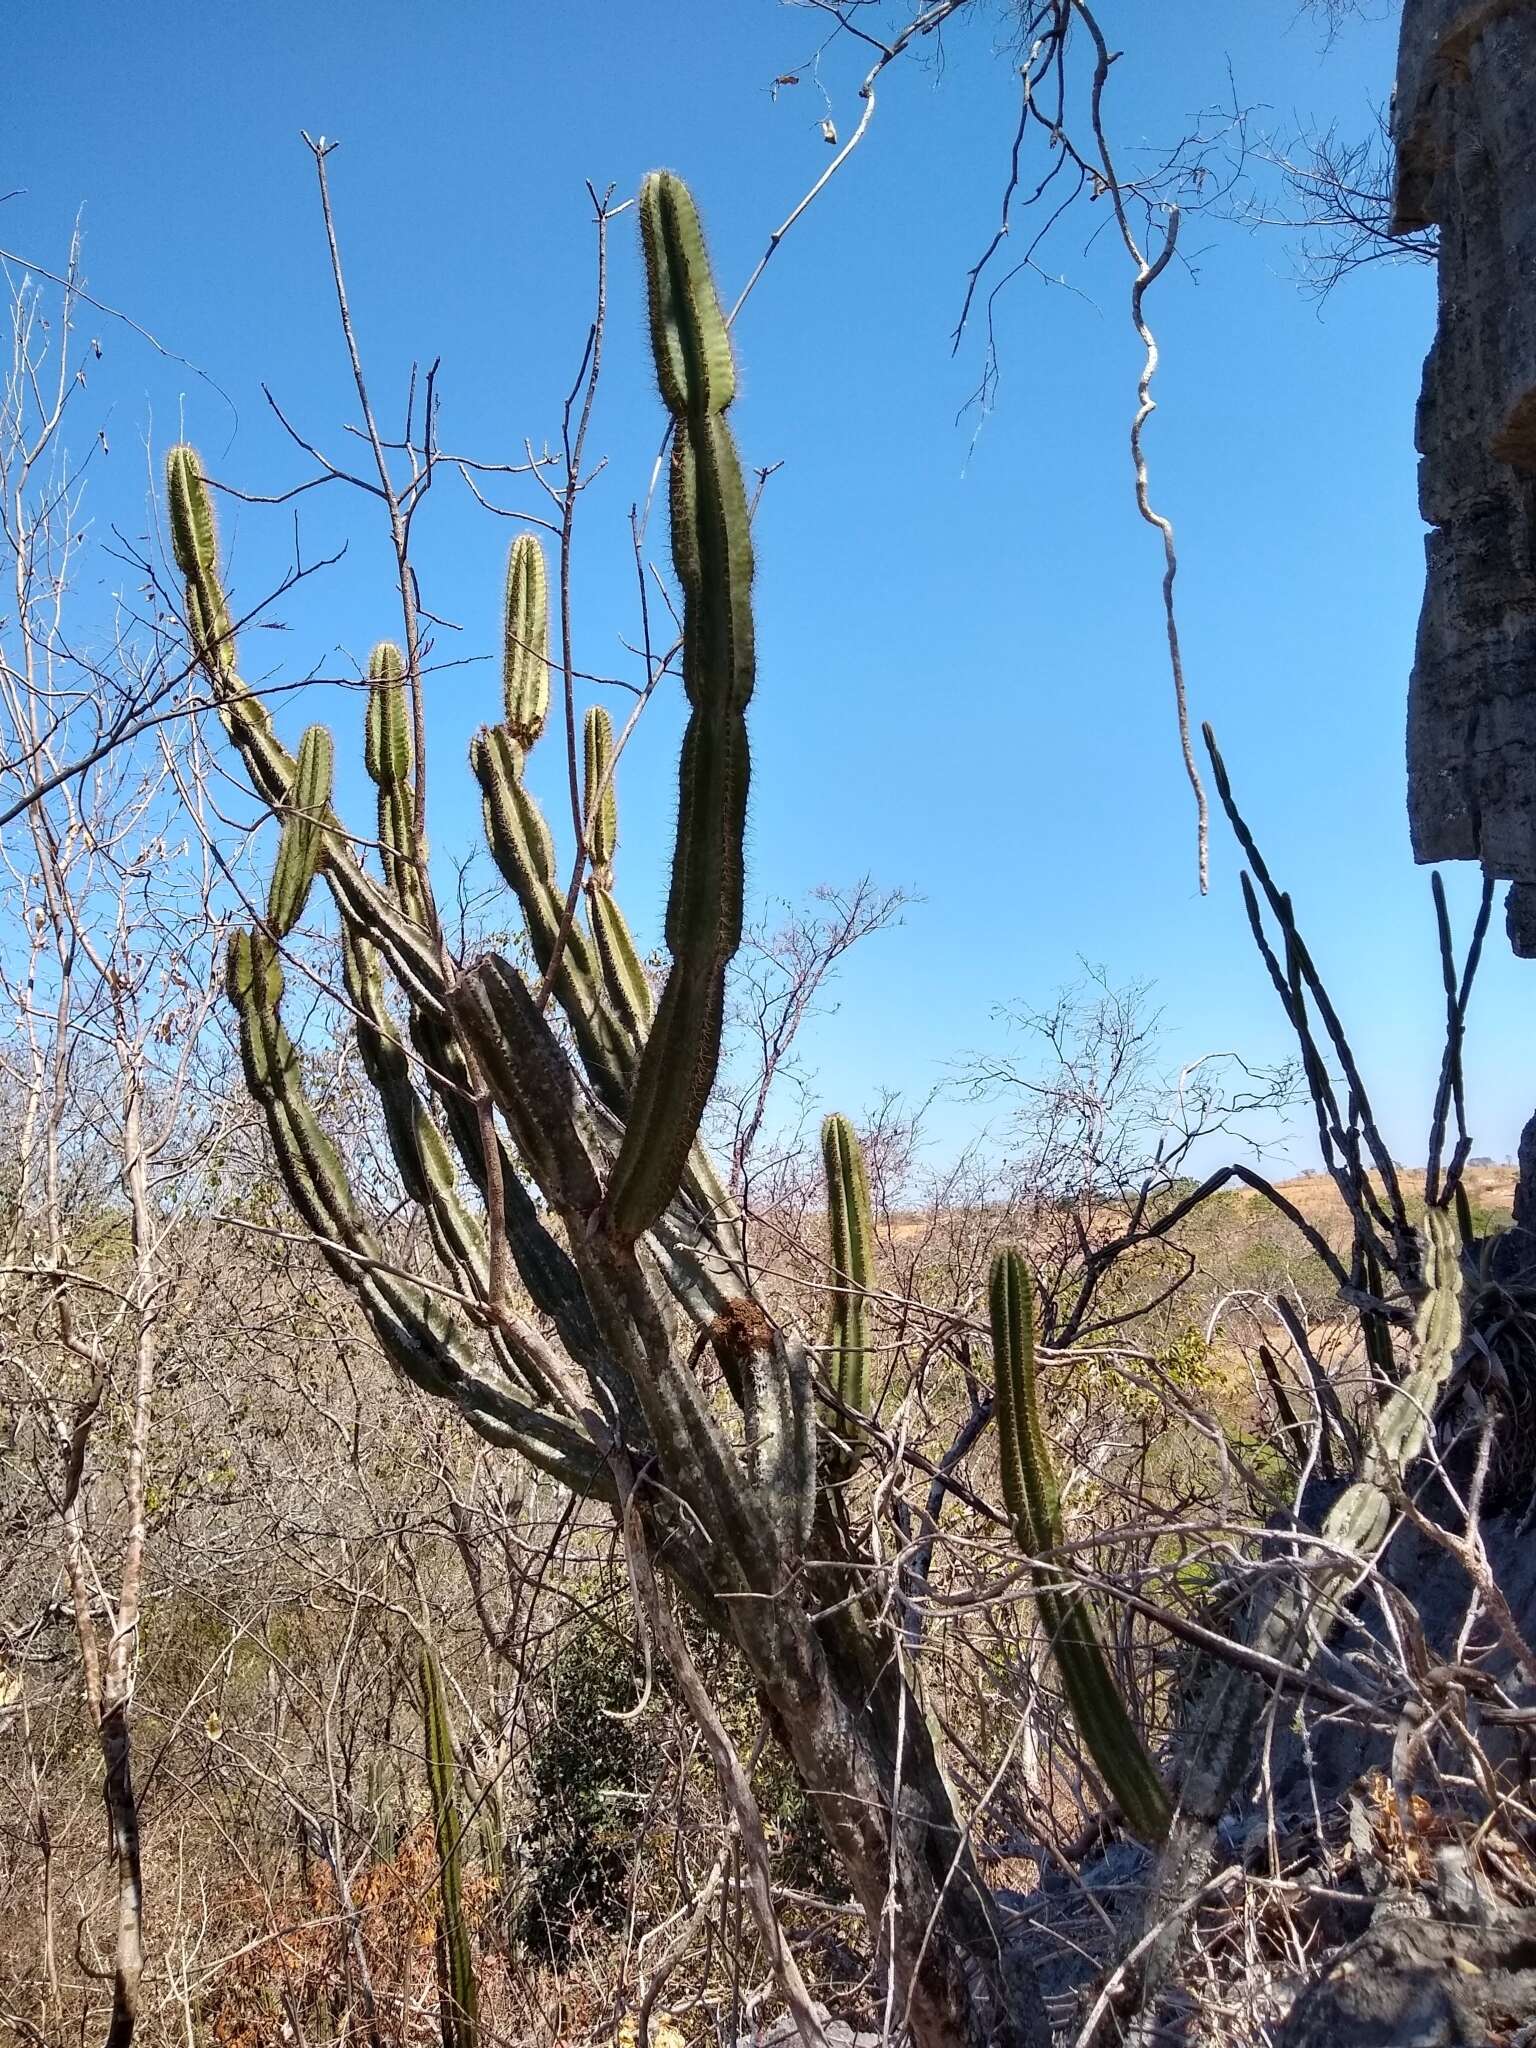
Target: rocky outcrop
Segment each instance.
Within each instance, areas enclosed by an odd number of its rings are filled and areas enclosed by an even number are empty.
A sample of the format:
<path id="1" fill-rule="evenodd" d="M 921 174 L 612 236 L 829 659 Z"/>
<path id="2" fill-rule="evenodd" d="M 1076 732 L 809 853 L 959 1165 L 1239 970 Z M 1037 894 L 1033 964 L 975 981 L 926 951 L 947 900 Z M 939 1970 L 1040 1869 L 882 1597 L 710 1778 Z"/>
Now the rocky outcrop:
<path id="1" fill-rule="evenodd" d="M 1398 161 L 1394 226 L 1404 232 L 1433 224 L 1439 231 L 1439 315 L 1417 415 L 1421 511 L 1429 525 L 1426 586 L 1409 697 L 1408 738 L 1409 814 L 1416 859 L 1477 859 L 1491 876 L 1511 880 L 1507 919 L 1515 952 L 1536 957 L 1536 0 L 1405 0 L 1393 114 Z"/>
<path id="2" fill-rule="evenodd" d="M 1492 1927 L 1460 1926 L 1404 1915 L 1379 1916 L 1365 1936 L 1332 1960 L 1315 1983 L 1301 1995 L 1276 2038 L 1276 2048 L 1487 2048 L 1509 2041 L 1536 2007 L 1536 1913 L 1511 1913 Z"/>

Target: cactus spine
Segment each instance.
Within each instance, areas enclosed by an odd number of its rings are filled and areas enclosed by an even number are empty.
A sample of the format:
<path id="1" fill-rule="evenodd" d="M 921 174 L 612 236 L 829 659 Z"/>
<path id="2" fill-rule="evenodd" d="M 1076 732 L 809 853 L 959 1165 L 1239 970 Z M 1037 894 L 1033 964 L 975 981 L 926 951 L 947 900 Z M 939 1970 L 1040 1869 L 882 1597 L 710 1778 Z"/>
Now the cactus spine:
<path id="1" fill-rule="evenodd" d="M 334 745 L 329 731 L 319 724 L 308 727 L 302 737 L 269 890 L 268 922 L 277 937 L 287 936 L 301 917 L 319 866 L 324 840 L 324 820 L 329 809 L 334 765 Z"/>
<path id="2" fill-rule="evenodd" d="M 462 1829 L 457 1808 L 457 1786 L 453 1738 L 440 1666 L 431 1646 L 423 1645 L 420 1660 L 427 1773 L 439 1870 L 440 1906 L 437 1931 L 439 2007 L 444 2048 L 474 2048 L 478 2037 L 478 1992 L 471 1941 L 462 1898 Z"/>
<path id="3" fill-rule="evenodd" d="M 1083 1593 L 1063 1584 L 1060 1572 L 1041 1560 L 1062 1544 L 1063 1532 L 1056 1482 L 1039 1417 L 1036 1380 L 1032 1289 L 1027 1266 L 1015 1250 L 998 1253 L 991 1270 L 990 1301 L 1003 1493 L 1017 1543 L 1033 1560 L 1037 1600 L 1068 1702 L 1081 1737 L 1134 1832 L 1148 1842 L 1161 1842 L 1168 1833 L 1172 1811 L 1158 1772 L 1121 1699 L 1089 1601 Z"/>
<path id="4" fill-rule="evenodd" d="M 730 344 L 693 203 L 684 184 L 670 173 L 654 173 L 644 181 L 639 208 L 648 287 L 653 353 L 662 394 L 675 422 L 670 494 L 673 556 L 684 599 L 683 678 L 690 714 L 680 757 L 678 823 L 665 930 L 673 962 L 640 1059 L 623 1142 L 606 1191 L 608 1219 L 619 1237 L 635 1239 L 655 1221 L 680 1186 L 718 1066 L 726 968 L 740 943 L 749 751 L 744 715 L 755 681 L 750 523 L 739 464 L 724 413 L 735 393 Z"/>
<path id="5" fill-rule="evenodd" d="M 869 1372 L 871 1341 L 868 1293 L 873 1277 L 874 1231 L 865 1161 L 856 1134 L 845 1117 L 830 1114 L 822 1126 L 822 1148 L 827 1203 L 831 1278 L 834 1290 L 827 1340 L 827 1374 L 843 1407 L 866 1415 L 870 1408 Z M 849 1443 L 850 1426 L 846 1415 L 830 1418 L 830 1428 L 842 1442 L 841 1454 L 833 1461 L 847 1471 L 858 1456 L 858 1445 Z"/>

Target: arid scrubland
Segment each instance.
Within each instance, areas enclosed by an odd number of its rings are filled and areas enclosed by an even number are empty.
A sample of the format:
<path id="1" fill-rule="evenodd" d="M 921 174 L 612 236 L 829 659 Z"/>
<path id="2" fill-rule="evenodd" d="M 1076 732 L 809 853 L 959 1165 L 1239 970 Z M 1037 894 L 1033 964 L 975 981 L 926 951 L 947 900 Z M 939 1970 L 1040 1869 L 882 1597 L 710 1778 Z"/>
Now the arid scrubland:
<path id="1" fill-rule="evenodd" d="M 76 624 L 91 465 L 69 454 L 88 388 L 77 250 L 58 277 L 11 276 L 11 351 L 0 409 L 0 1187 L 0 2024 L 23 2043 L 202 2048 L 773 2041 L 962 2048 L 1403 2040 L 1525 2040 L 1536 2003 L 1535 1572 L 1526 1553 L 1536 1456 L 1535 1172 L 1473 1158 L 1466 1033 L 1498 875 L 1531 878 L 1493 853 L 1469 931 L 1431 886 L 1439 979 L 1404 991 L 1441 1034 L 1412 1164 L 1393 1159 L 1350 1035 L 1285 889 L 1285 846 L 1254 837 L 1239 763 L 1190 728 L 1174 593 L 1177 554 L 1140 446 L 1156 355 L 1143 300 L 1175 254 L 1174 171 L 1122 182 L 1104 124 L 1112 50 L 1082 0 L 1027 15 L 1020 127 L 1107 210 L 1145 363 L 1131 437 L 1137 512 L 1158 537 L 1177 735 L 1197 810 L 1201 883 L 1213 835 L 1241 874 L 1252 949 L 1293 1056 L 1270 1071 L 1226 1053 L 1174 1060 L 1145 991 L 1096 969 L 950 1068 L 942 1098 L 977 1110 L 975 1142 L 944 1148 L 930 1101 L 824 1102 L 803 1035 L 855 947 L 897 943 L 904 894 L 868 878 L 769 915 L 746 876 L 752 735 L 775 708 L 756 656 L 756 513 L 772 472 L 737 442 L 735 345 L 690 188 L 671 171 L 592 199 L 592 320 L 556 433 L 501 465 L 443 451 L 430 371 L 383 426 L 357 337 L 325 140 L 308 138 L 353 418 L 344 470 L 284 418 L 311 483 L 350 492 L 396 604 L 323 725 L 261 636 L 325 562 L 302 554 L 277 590 L 243 589 L 229 516 L 290 518 L 188 438 L 157 448 L 149 540 L 123 541 L 116 617 Z M 637 240 L 660 459 L 631 523 L 637 597 L 622 679 L 580 667 L 571 608 L 621 235 Z M 436 483 L 529 497 L 475 634 L 498 656 L 467 763 L 442 757 L 430 713 L 445 632 L 417 575 L 416 524 Z M 626 743 L 658 690 L 682 708 L 665 919 L 654 951 L 636 943 L 622 830 Z M 1278 1116 L 1303 1119 L 1318 1172 L 1272 1180 L 1254 1163 Z M 865 120 L 882 72 L 962 5 L 939 0 L 871 58 Z M 1036 103 L 1071 57 L 1087 106 L 1075 128 Z M 483 849 L 452 837 L 477 796 Z M 560 802 L 527 769 L 558 758 Z"/>

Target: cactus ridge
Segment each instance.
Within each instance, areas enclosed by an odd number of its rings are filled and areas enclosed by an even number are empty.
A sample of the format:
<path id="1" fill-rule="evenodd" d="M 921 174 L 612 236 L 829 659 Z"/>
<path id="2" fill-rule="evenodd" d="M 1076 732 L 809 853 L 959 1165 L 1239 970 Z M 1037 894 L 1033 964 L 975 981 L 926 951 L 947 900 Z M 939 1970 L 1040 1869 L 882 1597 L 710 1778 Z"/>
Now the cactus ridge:
<path id="1" fill-rule="evenodd" d="M 822 1147 L 828 1218 L 830 1279 L 834 1290 L 827 1339 L 827 1373 L 843 1406 L 860 1414 L 869 1413 L 871 1338 L 868 1292 L 873 1280 L 874 1233 L 867 1174 L 861 1147 L 849 1121 L 840 1115 L 828 1115 L 822 1127 Z M 846 1417 L 831 1417 L 829 1427 L 846 1442 L 849 1428 Z M 860 1446 L 852 1444 L 847 1455 L 835 1461 L 846 1472 L 855 1460 Z"/>
<path id="2" fill-rule="evenodd" d="M 367 669 L 370 686 L 365 725 L 365 767 L 370 778 L 379 788 L 410 781 L 413 747 L 403 656 L 393 643 L 381 642 L 372 651 Z"/>
<path id="3" fill-rule="evenodd" d="M 649 174 L 642 183 L 638 209 L 646 272 L 653 359 L 664 402 L 675 419 L 693 418 L 724 411 L 735 395 L 734 362 L 697 211 L 688 187 L 673 173 L 662 171 Z"/>
<path id="4" fill-rule="evenodd" d="M 611 719 L 604 706 L 592 706 L 584 719 L 584 805 L 594 880 L 602 888 L 612 887 L 612 867 L 617 845 L 617 807 L 613 776 L 613 735 Z"/>
<path id="5" fill-rule="evenodd" d="M 195 593 L 194 651 L 211 671 L 227 668 L 234 662 L 230 620 L 219 575 L 217 524 L 197 453 L 188 444 L 178 444 L 168 452 L 166 464 L 167 498 L 174 557 L 191 593 Z"/>
<path id="6" fill-rule="evenodd" d="M 478 2037 L 478 1991 L 471 1940 L 463 1903 L 463 1831 L 459 1816 L 453 1734 L 440 1666 L 431 1645 L 423 1644 L 420 1659 L 427 1775 L 439 1872 L 439 1906 L 437 1942 L 440 2018 L 444 2048 L 474 2048 Z"/>
<path id="7" fill-rule="evenodd" d="M 1018 1545 L 1031 1558 L 1038 1605 L 1078 1732 L 1133 1831 L 1151 1843 L 1165 1840 L 1172 1818 L 1169 1800 L 1150 1753 L 1136 1730 L 1115 1681 L 1090 1602 L 1079 1590 L 1063 1586 L 1059 1572 L 1040 1559 L 1061 1545 L 1063 1535 L 1058 1490 L 1039 1415 L 1035 1361 L 1032 1289 L 1028 1269 L 1017 1250 L 1000 1251 L 993 1263 L 989 1291 L 1003 1493 Z"/>
<path id="8" fill-rule="evenodd" d="M 482 791 L 487 842 L 500 872 L 519 900 L 530 948 L 541 973 L 548 973 L 555 958 L 566 905 L 556 875 L 554 845 L 543 816 L 521 779 L 522 749 L 505 725 L 482 729 L 471 745 L 471 764 Z M 560 951 L 553 985 L 595 1089 L 614 1115 L 624 1115 L 635 1061 L 634 1043 L 605 999 L 601 966 L 583 928 L 573 921 Z"/>
<path id="9" fill-rule="evenodd" d="M 735 444 L 722 415 L 735 393 L 730 344 L 691 198 L 679 180 L 664 171 L 645 180 L 640 211 L 657 379 L 678 427 L 671 473 L 671 517 L 674 563 L 684 594 L 683 677 L 690 713 L 680 758 L 678 821 L 665 931 L 673 962 L 641 1055 L 626 1132 L 606 1192 L 607 1217 L 621 1238 L 641 1235 L 675 1196 L 688 1164 L 718 1065 L 726 969 L 741 938 L 746 808 L 751 766 L 744 714 L 756 675 L 751 607 L 752 554 L 749 517 Z"/>
<path id="10" fill-rule="evenodd" d="M 329 811 L 334 765 L 334 745 L 330 731 L 318 724 L 307 727 L 300 745 L 269 889 L 267 922 L 279 938 L 291 932 L 302 915 L 321 861 L 324 841 L 324 820 Z"/>
<path id="11" fill-rule="evenodd" d="M 617 796 L 613 778 L 613 729 L 607 709 L 597 705 L 588 711 L 584 724 L 584 804 L 592 863 L 586 886 L 590 930 L 605 999 L 629 1044 L 638 1046 L 650 1024 L 654 1007 L 652 992 L 624 913 L 613 893 L 613 864 L 618 842 Z"/>
<path id="12" fill-rule="evenodd" d="M 655 1009 L 651 986 L 624 914 L 610 890 L 594 885 L 589 892 L 589 920 L 607 997 L 611 1007 L 632 1040 L 639 1043 L 650 1026 Z"/>
<path id="13" fill-rule="evenodd" d="M 549 703 L 549 602 L 547 570 L 542 546 L 536 536 L 527 532 L 515 538 L 509 551 L 504 597 L 503 686 L 506 725 L 524 750 L 537 742 L 546 722 Z"/>

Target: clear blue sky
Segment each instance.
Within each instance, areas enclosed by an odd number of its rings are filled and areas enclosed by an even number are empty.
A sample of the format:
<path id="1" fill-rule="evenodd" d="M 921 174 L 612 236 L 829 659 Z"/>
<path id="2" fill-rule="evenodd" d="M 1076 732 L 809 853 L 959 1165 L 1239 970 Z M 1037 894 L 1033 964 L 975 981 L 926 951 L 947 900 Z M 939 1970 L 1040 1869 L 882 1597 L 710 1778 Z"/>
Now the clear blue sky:
<path id="1" fill-rule="evenodd" d="M 1289 1048 L 1245 933 L 1229 834 L 1215 823 L 1211 900 L 1195 895 L 1188 805 L 1173 749 L 1154 536 L 1134 516 L 1125 438 L 1138 360 L 1117 252 L 1085 213 L 1046 252 L 1087 297 L 1020 280 L 1001 310 L 1003 386 L 978 446 L 957 416 L 979 361 L 947 350 L 966 270 L 992 229 L 1015 105 L 993 13 L 953 25 L 942 70 L 926 54 L 889 72 L 867 144 L 783 247 L 739 326 L 738 436 L 748 464 L 780 463 L 759 518 L 761 673 L 753 720 L 752 886 L 759 901 L 870 872 L 925 899 L 851 965 L 811 1048 L 829 1099 L 857 1109 L 883 1085 L 926 1091 L 956 1051 L 992 1040 L 994 1004 L 1048 997 L 1086 955 L 1122 981 L 1155 980 L 1174 1060 L 1233 1046 L 1262 1061 Z M 270 492 L 307 474 L 261 402 L 264 380 L 307 433 L 335 452 L 352 417 L 302 128 L 343 139 L 331 166 L 354 308 L 381 412 L 398 418 L 409 362 L 441 356 L 444 444 L 503 461 L 556 434 L 590 310 L 589 179 L 625 194 L 658 162 L 691 179 L 729 290 L 828 155 L 806 60 L 826 24 L 777 0 L 465 0 L 437 9 L 384 0 L 125 7 L 16 9 L 9 28 L 0 242 L 55 265 L 83 205 L 89 285 L 211 376 L 225 395 L 105 320 L 94 398 L 112 412 L 91 506 L 98 530 L 144 531 L 146 458 L 185 428 L 219 476 Z M 1377 267 L 1318 304 L 1299 287 L 1293 240 L 1206 217 L 1185 235 L 1199 274 L 1169 273 L 1150 302 L 1164 352 L 1148 443 L 1156 498 L 1178 521 L 1186 656 L 1196 715 L 1213 719 L 1255 823 L 1354 1031 L 1394 1150 L 1421 1158 L 1439 1012 L 1426 876 L 1411 868 L 1403 806 L 1403 699 L 1422 580 L 1411 419 L 1434 300 L 1427 271 Z M 1234 88 L 1263 131 L 1307 122 L 1361 133 L 1390 85 L 1396 9 L 1347 26 L 1330 48 L 1290 0 L 1184 0 L 1170 8 L 1103 0 L 1117 65 L 1110 111 L 1123 153 L 1172 139 Z M 660 427 L 642 336 L 631 217 L 616 229 L 609 365 L 592 434 L 609 467 L 588 495 L 576 574 L 581 665 L 611 670 L 635 626 L 626 509 L 644 490 Z M 462 624 L 432 703 L 437 850 L 465 846 L 477 825 L 464 744 L 494 708 L 499 569 L 509 533 L 446 481 L 421 519 L 419 564 L 428 607 Z M 346 672 L 394 624 L 387 557 L 368 504 L 333 490 L 298 501 L 306 552 L 352 541 L 345 563 L 282 607 L 288 631 L 247 642 L 247 670 Z M 1471 1097 L 1479 1151 L 1508 1152 L 1533 1101 L 1523 1029 L 1532 981 L 1496 937 L 1474 1025 Z M 623 884 L 643 940 L 656 939 L 672 820 L 676 704 L 658 706 L 622 774 Z M 227 519 L 240 602 L 270 586 L 292 542 L 292 510 Z M 846 133 L 864 60 L 850 43 L 822 66 L 833 117 Z M 357 698 L 312 699 L 282 716 L 359 719 Z M 80 604 L 104 607 L 123 571 L 100 557 Z M 807 82 L 770 97 L 773 76 L 795 69 Z"/>

